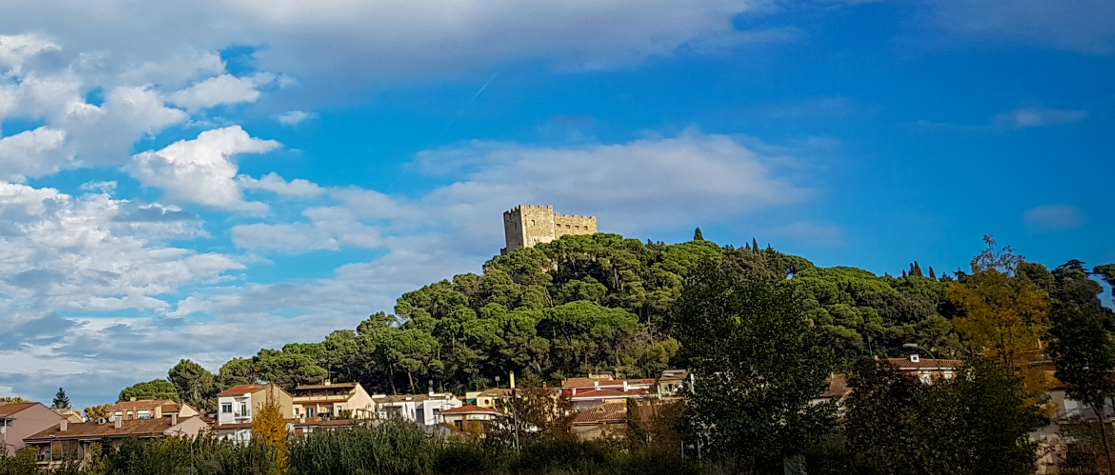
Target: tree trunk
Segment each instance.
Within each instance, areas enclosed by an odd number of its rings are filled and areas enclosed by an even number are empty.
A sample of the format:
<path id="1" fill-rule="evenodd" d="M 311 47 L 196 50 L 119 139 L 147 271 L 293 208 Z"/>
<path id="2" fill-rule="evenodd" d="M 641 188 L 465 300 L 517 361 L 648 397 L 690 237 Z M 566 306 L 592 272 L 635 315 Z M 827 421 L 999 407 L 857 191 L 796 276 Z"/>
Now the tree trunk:
<path id="1" fill-rule="evenodd" d="M 1115 475 L 1115 470 L 1113 470 L 1113 466 L 1107 439 L 1106 434 L 1106 424 L 1104 421 L 1104 408 L 1105 404 L 1101 403 L 1099 408 L 1097 409 L 1093 407 L 1097 412 L 1101 433 L 1101 438 L 1103 442 L 1104 452 L 1108 467 L 1108 473 L 1111 475 Z"/>

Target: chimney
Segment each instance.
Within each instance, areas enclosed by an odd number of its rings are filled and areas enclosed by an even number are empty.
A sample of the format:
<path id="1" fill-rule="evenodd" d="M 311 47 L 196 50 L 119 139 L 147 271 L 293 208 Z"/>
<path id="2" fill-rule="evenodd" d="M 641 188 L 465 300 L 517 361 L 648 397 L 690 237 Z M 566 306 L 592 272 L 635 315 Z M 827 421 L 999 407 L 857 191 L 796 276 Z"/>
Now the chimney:
<path id="1" fill-rule="evenodd" d="M 153 412 L 153 417 L 157 419 L 161 418 L 163 417 L 161 404 L 155 406 Z"/>
<path id="2" fill-rule="evenodd" d="M 116 417 L 114 421 L 114 426 L 117 430 L 118 429 L 122 428 L 123 424 L 122 423 L 123 421 L 122 417 Z"/>
<path id="3" fill-rule="evenodd" d="M 137 398 L 135 397 L 131 397 L 129 400 L 133 402 L 137 400 Z"/>
<path id="4" fill-rule="evenodd" d="M 171 425 L 172 427 L 178 425 L 178 414 L 173 412 L 170 416 L 171 420 Z"/>
<path id="5" fill-rule="evenodd" d="M 68 429 L 68 419 L 64 418 L 63 418 L 59 424 L 59 428 L 60 432 L 66 432 Z"/>
<path id="6" fill-rule="evenodd" d="M 623 383 L 623 391 L 626 392 L 629 390 L 628 380 L 624 380 Z"/>
<path id="7" fill-rule="evenodd" d="M 512 370 L 510 373 L 510 389 L 515 389 L 515 374 Z"/>

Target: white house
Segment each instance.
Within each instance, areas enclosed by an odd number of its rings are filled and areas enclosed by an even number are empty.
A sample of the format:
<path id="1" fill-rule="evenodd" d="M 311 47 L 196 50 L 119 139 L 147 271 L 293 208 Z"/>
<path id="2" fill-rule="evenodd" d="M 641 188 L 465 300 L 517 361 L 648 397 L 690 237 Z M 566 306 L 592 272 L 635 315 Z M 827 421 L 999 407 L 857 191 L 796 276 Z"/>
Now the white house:
<path id="1" fill-rule="evenodd" d="M 395 418 L 412 421 L 428 426 L 437 425 L 442 421 L 441 412 L 450 409 L 461 407 L 463 403 L 451 393 L 437 393 L 432 392 L 425 394 L 385 395 L 381 394 L 373 395 L 372 399 L 375 403 L 377 417 L 384 419 L 390 419 Z"/>

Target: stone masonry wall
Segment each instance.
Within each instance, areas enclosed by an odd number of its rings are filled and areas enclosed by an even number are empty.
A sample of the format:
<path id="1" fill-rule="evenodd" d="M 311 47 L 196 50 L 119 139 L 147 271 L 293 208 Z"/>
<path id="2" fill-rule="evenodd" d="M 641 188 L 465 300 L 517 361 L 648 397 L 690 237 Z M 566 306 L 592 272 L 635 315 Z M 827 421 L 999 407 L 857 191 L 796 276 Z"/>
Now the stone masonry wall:
<path id="1" fill-rule="evenodd" d="M 530 247 L 539 243 L 550 242 L 564 235 L 571 234 L 585 235 L 597 233 L 596 218 L 592 217 L 554 214 L 552 205 L 520 205 L 504 213 L 504 225 L 506 246 L 500 253 L 505 254 L 519 247 Z"/>

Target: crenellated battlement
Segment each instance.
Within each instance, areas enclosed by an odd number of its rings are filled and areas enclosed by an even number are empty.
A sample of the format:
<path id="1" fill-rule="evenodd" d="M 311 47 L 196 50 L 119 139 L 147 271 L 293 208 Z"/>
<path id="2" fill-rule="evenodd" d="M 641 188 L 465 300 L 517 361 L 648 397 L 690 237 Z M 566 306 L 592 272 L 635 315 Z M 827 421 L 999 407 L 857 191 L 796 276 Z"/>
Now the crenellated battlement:
<path id="1" fill-rule="evenodd" d="M 519 247 L 531 247 L 536 244 L 544 242 L 550 242 L 565 235 L 589 235 L 597 232 L 596 216 L 554 214 L 552 205 L 520 204 L 510 210 L 504 212 L 504 227 L 507 246 L 500 251 L 504 254 Z"/>

